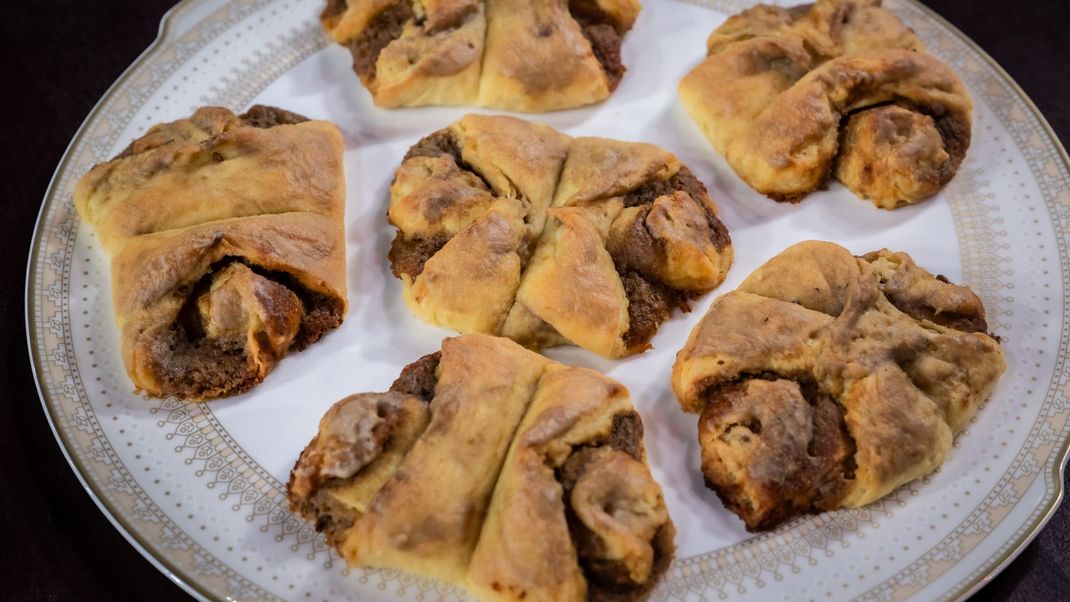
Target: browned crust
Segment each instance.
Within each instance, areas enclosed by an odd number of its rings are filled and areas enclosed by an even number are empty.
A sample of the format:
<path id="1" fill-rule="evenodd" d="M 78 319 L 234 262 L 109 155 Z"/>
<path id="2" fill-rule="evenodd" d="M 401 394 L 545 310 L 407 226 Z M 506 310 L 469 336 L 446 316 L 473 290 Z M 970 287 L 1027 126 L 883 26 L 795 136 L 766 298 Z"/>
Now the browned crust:
<path id="1" fill-rule="evenodd" d="M 329 30 L 334 28 L 340 17 L 344 14 L 348 7 L 348 0 L 327 0 L 326 5 L 320 16 L 320 20 L 325 29 Z"/>

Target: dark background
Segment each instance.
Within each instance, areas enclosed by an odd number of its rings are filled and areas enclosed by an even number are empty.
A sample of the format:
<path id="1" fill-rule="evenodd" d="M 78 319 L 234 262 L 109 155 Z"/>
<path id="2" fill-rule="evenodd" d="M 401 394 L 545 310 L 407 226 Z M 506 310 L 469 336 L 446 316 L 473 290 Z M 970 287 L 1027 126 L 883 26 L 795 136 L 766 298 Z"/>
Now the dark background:
<path id="1" fill-rule="evenodd" d="M 0 516 L 6 543 L 0 543 L 0 599 L 56 600 L 183 599 L 184 594 L 129 545 L 91 501 L 62 455 L 43 413 L 29 365 L 24 321 L 25 269 L 34 225 L 47 185 L 71 137 L 106 89 L 155 38 L 160 18 L 172 3 L 166 0 L 38 1 L 3 0 L 0 10 L 0 57 L 7 76 L 0 117 L 3 200 L 0 223 L 0 291 L 0 337 L 7 349 L 0 370 Z M 1004 67 L 1041 109 L 1065 145 L 1070 138 L 1070 1 L 930 0 L 928 4 L 978 43 Z M 1037 540 L 973 599 L 1049 600 L 1070 598 L 1070 504 L 1064 504 Z"/>

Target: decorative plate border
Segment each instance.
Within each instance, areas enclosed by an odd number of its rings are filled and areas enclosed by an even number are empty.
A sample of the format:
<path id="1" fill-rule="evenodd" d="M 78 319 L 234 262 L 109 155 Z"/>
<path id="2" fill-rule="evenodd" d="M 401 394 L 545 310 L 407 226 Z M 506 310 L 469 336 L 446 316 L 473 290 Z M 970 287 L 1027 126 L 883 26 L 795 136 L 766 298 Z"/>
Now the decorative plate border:
<path id="1" fill-rule="evenodd" d="M 160 36 L 101 99 L 73 140 L 49 188 L 38 219 L 27 276 L 27 334 L 42 403 L 66 457 L 105 514 L 150 561 L 195 596 L 273 598 L 270 594 L 230 569 L 178 528 L 137 486 L 108 443 L 92 411 L 80 404 L 85 398 L 76 363 L 70 362 L 71 346 L 66 289 L 77 222 L 69 203 L 57 202 L 57 194 L 71 187 L 69 161 L 83 162 L 113 146 L 124 116 L 136 110 L 135 97 L 147 98 L 157 84 L 186 57 L 271 0 L 242 0 L 224 6 L 173 41 L 170 26 L 175 17 L 202 0 L 184 0 L 163 18 Z M 946 594 L 958 598 L 979 588 L 986 576 L 1003 567 L 1030 541 L 1049 518 L 1063 496 L 1061 471 L 1070 450 L 1070 370 L 1066 362 L 1068 316 L 1064 307 L 1056 374 L 1044 400 L 1045 418 L 1037 422 L 1011 468 L 981 504 L 938 547 L 862 597 L 895 600 L 923 588 L 984 539 L 984 534 L 1003 518 L 1033 481 L 1049 468 L 1050 505 L 1041 505 L 995 555 Z M 1062 259 L 1068 257 L 1066 236 L 1070 231 L 1070 160 L 1035 107 L 999 66 L 958 30 L 914 0 L 889 6 L 925 38 L 939 39 L 941 54 L 956 53 L 959 71 L 975 90 L 982 90 L 1022 151 L 1045 198 Z M 332 564 L 332 555 L 321 539 L 286 510 L 280 483 L 241 450 L 206 406 L 165 400 L 152 411 L 162 415 L 157 426 L 174 429 L 175 451 L 184 454 L 222 499 L 233 499 L 235 511 L 247 506 L 247 521 L 261 522 L 260 531 L 275 531 L 278 542 L 293 536 L 292 550 L 305 549 L 311 559 L 325 552 L 325 565 Z M 835 545 L 848 546 L 843 538 L 899 500 L 898 495 L 866 508 L 808 518 L 782 530 L 703 555 L 678 561 L 656 595 L 661 599 L 714 591 L 724 598 L 732 586 L 742 593 L 748 585 L 761 587 L 765 579 L 780 579 L 783 571 L 798 572 L 801 565 Z M 1001 256 L 1000 232 L 988 215 L 996 210 L 992 195 L 984 193 L 979 174 L 962 173 L 947 190 L 959 236 L 965 280 L 983 296 L 996 325 L 1008 295 L 997 266 L 1008 258 Z M 204 102 L 242 107 L 280 74 L 325 45 L 317 27 L 295 29 L 278 54 L 265 54 L 201 98 Z M 371 577 L 428 593 L 448 594 L 439 583 L 391 571 L 362 571 L 362 582 Z M 737 0 L 688 0 L 695 4 L 733 11 L 748 3 Z M 33 294 L 47 269 L 56 276 L 37 306 Z M 73 445 L 109 471 L 106 477 L 69 452 Z M 140 529 L 115 509 L 120 499 L 136 509 Z M 1070 290 L 1070 272 L 1060 265 L 1064 290 Z M 49 364 L 38 355 L 42 349 L 53 349 Z M 101 109 L 110 103 L 109 121 L 101 122 Z M 166 552 L 151 545 L 154 539 L 166 543 Z M 56 225 L 46 238 L 41 224 Z M 112 97 L 125 92 L 126 98 L 112 103 Z M 156 527 L 156 538 L 144 535 Z"/>

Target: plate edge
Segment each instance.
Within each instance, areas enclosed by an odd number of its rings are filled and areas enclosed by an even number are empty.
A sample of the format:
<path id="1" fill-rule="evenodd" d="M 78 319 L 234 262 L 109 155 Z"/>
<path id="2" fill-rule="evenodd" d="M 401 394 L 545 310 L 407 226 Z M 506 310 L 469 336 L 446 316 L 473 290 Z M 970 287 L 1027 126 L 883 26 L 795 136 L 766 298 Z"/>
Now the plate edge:
<path id="1" fill-rule="evenodd" d="M 24 315 L 27 349 L 34 383 L 43 412 L 63 455 L 83 489 L 113 527 L 155 568 L 184 591 L 198 600 L 220 599 L 200 587 L 197 582 L 178 567 L 167 561 L 165 556 L 153 553 L 145 542 L 120 518 L 120 514 L 104 500 L 87 480 L 78 460 L 70 453 L 66 438 L 58 428 L 38 375 L 42 360 L 34 343 L 37 331 L 31 319 L 36 306 L 32 293 L 31 282 L 37 271 L 42 222 L 61 173 L 65 170 L 71 158 L 71 153 L 92 119 L 133 72 L 160 50 L 173 35 L 175 18 L 191 6 L 209 0 L 180 0 L 161 17 L 155 38 L 111 84 L 85 117 L 68 144 L 48 184 L 35 222 L 30 246 L 24 283 L 25 291 Z"/>
<path id="2" fill-rule="evenodd" d="M 1054 493 L 1047 506 L 1028 531 L 993 563 L 988 559 L 982 564 L 991 563 L 987 571 L 966 585 L 944 593 L 947 598 L 961 601 L 967 599 L 987 584 L 1023 552 L 1052 518 L 1065 497 L 1065 471 L 1070 459 L 1070 437 L 1063 441 L 1061 450 L 1054 451 L 1055 459 L 1051 475 L 1054 481 Z M 1016 95 L 1024 101 L 1028 110 L 1035 116 L 1066 168 L 1070 171 L 1070 155 L 1046 118 L 1030 97 L 1006 70 L 977 43 L 948 20 L 920 0 L 901 0 L 917 9 L 956 36 L 986 62 L 1003 81 L 1008 84 Z M 1068 316 L 1063 316 L 1064 322 Z"/>

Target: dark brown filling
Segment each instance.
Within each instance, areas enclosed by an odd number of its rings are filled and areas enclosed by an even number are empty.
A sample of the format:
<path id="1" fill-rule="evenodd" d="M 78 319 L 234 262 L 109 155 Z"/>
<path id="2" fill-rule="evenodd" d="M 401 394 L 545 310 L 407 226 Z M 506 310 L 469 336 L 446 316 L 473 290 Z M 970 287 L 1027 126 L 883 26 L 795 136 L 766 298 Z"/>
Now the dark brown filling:
<path id="1" fill-rule="evenodd" d="M 684 192 L 701 205 L 705 211 L 712 233 L 711 241 L 720 253 L 732 243 L 727 229 L 706 201 L 709 199 L 708 192 L 704 184 L 685 166 L 681 166 L 680 170 L 669 179 L 650 182 L 626 194 L 623 199 L 625 207 L 631 207 L 645 205 L 650 205 L 659 197 L 673 194 L 678 191 Z"/>
<path id="2" fill-rule="evenodd" d="M 445 233 L 440 233 L 425 237 L 421 236 L 408 237 L 399 230 L 392 243 L 388 256 L 393 274 L 400 279 L 403 273 L 414 279 L 422 273 L 425 263 L 447 243 L 452 236 Z M 489 191 L 493 188 L 473 167 L 463 161 L 460 144 L 453 132 L 448 129 L 442 129 L 424 137 L 409 149 L 402 162 L 417 158 L 435 158 L 444 156 L 451 158 L 458 167 L 480 178 Z"/>
<path id="3" fill-rule="evenodd" d="M 959 306 L 966 311 L 939 311 L 923 297 L 908 294 L 899 286 L 886 286 L 886 281 L 881 279 L 881 289 L 886 298 L 900 311 L 916 319 L 929 321 L 946 327 L 965 332 L 976 332 L 987 333 L 988 327 L 983 308 L 979 303 L 972 307 L 968 304 Z M 944 275 L 938 275 L 934 278 L 942 283 L 953 285 Z M 872 262 L 878 253 L 869 253 L 862 258 Z M 993 335 L 989 334 L 993 338 L 1000 340 Z"/>
<path id="4" fill-rule="evenodd" d="M 643 461 L 643 435 L 644 431 L 640 416 L 635 412 L 614 415 L 611 432 L 607 443 L 612 448 L 625 453 L 637 461 Z"/>
<path id="5" fill-rule="evenodd" d="M 400 279 L 404 273 L 414 279 L 422 273 L 425 263 L 449 241 L 450 237 L 445 234 L 437 234 L 427 238 L 418 237 L 408 238 L 399 230 L 392 243 L 388 256 L 393 274 Z"/>
<path id="6" fill-rule="evenodd" d="M 623 240 L 611 245 L 614 263 L 620 275 L 629 303 L 629 329 L 622 339 L 629 350 L 641 350 L 647 346 L 662 322 L 671 317 L 673 310 L 678 308 L 685 312 L 690 311 L 689 298 L 694 295 L 670 287 L 657 281 L 654 277 L 644 273 L 642 267 L 666 261 L 663 243 L 648 232 L 645 226 L 646 216 L 655 199 L 680 191 L 688 194 L 704 208 L 711 231 L 711 242 L 720 253 L 732 243 L 726 228 L 709 206 L 707 188 L 688 168 L 683 167 L 669 179 L 649 182 L 625 194 L 623 200 L 625 207 L 644 207 L 643 211 L 626 231 Z"/>
<path id="7" fill-rule="evenodd" d="M 228 258 L 215 264 L 195 285 L 181 288 L 174 293 L 183 299 L 183 304 L 173 324 L 149 343 L 147 360 L 160 381 L 163 393 L 185 397 L 208 398 L 239 394 L 261 381 L 251 350 L 246 349 L 244 340 L 207 338 L 197 310 L 197 299 L 210 288 L 213 275 L 238 258 Z M 264 270 L 254 265 L 246 264 L 255 272 L 294 293 L 301 301 L 303 312 L 300 327 L 289 348 L 298 351 L 319 340 L 325 333 L 342 323 L 342 303 L 335 298 L 306 289 L 290 274 Z M 271 348 L 266 342 L 261 345 L 261 353 L 269 352 Z"/>
<path id="8" fill-rule="evenodd" d="M 592 602 L 629 602 L 644 599 L 670 565 L 675 547 L 674 540 L 675 530 L 671 523 L 666 523 L 655 534 L 651 543 L 654 553 L 654 559 L 649 578 L 643 584 L 637 585 L 632 582 L 624 564 L 617 562 L 601 562 L 596 570 L 589 566 L 584 567 L 588 578 L 587 601 Z"/>
<path id="9" fill-rule="evenodd" d="M 381 403 L 374 408 L 381 421 L 373 427 L 368 437 L 359 447 L 365 447 L 363 453 L 367 454 L 369 449 L 373 450 L 359 460 L 350 459 L 351 462 L 359 462 L 359 468 L 348 477 L 329 476 L 322 473 L 324 457 L 329 456 L 337 449 L 337 442 L 321 442 L 322 430 L 305 449 L 292 469 L 287 487 L 290 509 L 313 523 L 316 531 L 324 533 L 329 545 L 336 546 L 345 539 L 345 533 L 354 523 L 358 515 L 351 507 L 336 498 L 330 493 L 344 488 L 359 478 L 361 468 L 374 461 L 393 435 L 403 417 L 402 411 L 399 407 Z M 428 355 L 412 365 L 425 361 Z"/>
<path id="10" fill-rule="evenodd" d="M 640 350 L 647 347 L 661 324 L 671 316 L 674 309 L 678 308 L 686 313 L 690 311 L 687 294 L 657 282 L 649 280 L 634 271 L 627 271 L 620 275 L 628 301 L 629 329 L 623 334 L 623 340 L 628 350 Z"/>
<path id="11" fill-rule="evenodd" d="M 414 13 L 411 0 L 399 0 L 375 16 L 360 35 L 347 44 L 353 57 L 353 69 L 367 86 L 376 80 L 376 65 L 379 55 L 385 47 L 402 35 L 405 24 L 414 17 Z"/>
<path id="12" fill-rule="evenodd" d="M 330 494 L 332 487 L 344 482 L 344 479 L 330 479 L 322 485 L 308 498 L 300 499 L 290 496 L 290 509 L 308 520 L 312 520 L 316 531 L 325 534 L 328 545 L 334 547 L 344 541 L 346 532 L 351 528 L 356 519 L 357 515 L 353 510 Z"/>
<path id="13" fill-rule="evenodd" d="M 941 187 L 951 180 L 964 158 L 971 141 L 971 131 L 969 122 L 961 119 L 942 105 L 922 105 L 902 98 L 860 107 L 842 115 L 839 123 L 838 148 L 843 148 L 848 129 L 847 125 L 851 117 L 862 112 L 890 105 L 895 105 L 916 113 L 929 116 L 938 132 L 944 149 L 950 159 L 940 166 L 939 182 Z M 821 181 L 825 182 L 830 178 L 841 157 L 838 152 L 830 164 L 828 172 Z M 804 193 L 780 198 L 770 195 L 774 200 L 795 203 L 805 196 Z M 824 183 L 821 188 L 825 188 Z"/>
<path id="14" fill-rule="evenodd" d="M 943 167 L 941 178 L 943 184 L 951 179 L 964 158 L 971 141 L 971 131 L 969 122 L 959 118 L 941 105 L 924 106 L 912 103 L 903 102 L 898 103 L 915 112 L 927 115 L 932 118 L 935 126 L 941 137 L 944 149 L 949 154 L 949 160 Z"/>
<path id="15" fill-rule="evenodd" d="M 310 120 L 307 117 L 276 107 L 258 104 L 253 106 L 245 113 L 240 116 L 244 123 L 248 126 L 260 128 L 270 128 L 279 125 L 288 125 L 302 123 Z"/>
<path id="16" fill-rule="evenodd" d="M 957 312 L 938 312 L 931 306 L 922 302 L 912 301 L 900 298 L 894 295 L 890 295 L 886 294 L 887 298 L 899 310 L 919 320 L 926 320 L 946 327 L 965 332 L 976 332 L 987 333 L 988 327 L 986 319 L 983 315 L 973 315 Z"/>
<path id="17" fill-rule="evenodd" d="M 436 352 L 426 355 L 404 367 L 401 373 L 391 386 L 390 390 L 415 396 L 429 403 L 433 398 L 438 379 L 436 371 L 441 359 L 441 351 Z"/>
<path id="18" fill-rule="evenodd" d="M 678 191 L 686 192 L 696 200 L 708 198 L 708 193 L 704 184 L 685 166 L 681 166 L 680 170 L 667 180 L 657 180 L 651 181 L 625 194 L 623 198 L 624 206 L 629 207 L 652 204 L 659 197 L 673 194 Z"/>
<path id="19" fill-rule="evenodd" d="M 408 150 L 404 157 L 403 162 L 413 158 L 435 158 L 443 156 L 451 158 L 459 168 L 472 174 L 480 179 L 488 190 L 494 190 L 488 181 L 474 168 L 463 160 L 461 146 L 454 132 L 448 128 L 436 131 L 420 140 Z"/>
<path id="20" fill-rule="evenodd" d="M 589 530 L 575 514 L 570 504 L 566 503 L 566 514 L 572 538 L 578 553 L 580 562 L 588 582 L 588 600 L 628 601 L 641 599 L 653 586 L 661 575 L 666 571 L 672 559 L 674 530 L 669 522 L 658 530 L 651 543 L 654 550 L 654 561 L 649 578 L 642 585 L 632 582 L 627 566 L 622 561 L 609 561 L 602 558 L 603 542 L 597 534 Z M 625 453 L 637 461 L 643 462 L 643 427 L 639 416 L 635 411 L 614 416 L 611 433 L 606 441 L 596 442 L 590 446 L 576 448 L 562 466 L 557 470 L 556 477 L 563 490 L 563 499 L 568 500 L 577 482 L 597 458 L 596 451 L 602 444 Z"/>
<path id="21" fill-rule="evenodd" d="M 440 156 L 449 156 L 460 166 L 462 162 L 462 155 L 459 142 L 453 132 L 448 129 L 440 129 L 424 137 L 409 149 L 404 157 L 403 162 L 413 158 L 425 157 L 430 158 L 436 158 Z"/>
<path id="22" fill-rule="evenodd" d="M 751 473 L 744 477 L 747 486 L 718 481 L 717 475 L 704 470 L 707 486 L 714 490 L 725 506 L 743 519 L 749 531 L 765 531 L 802 515 L 836 509 L 848 483 L 855 478 L 856 465 L 854 457 L 856 445 L 847 428 L 844 417 L 845 410 L 833 397 L 823 392 L 814 382 L 807 379 L 789 379 L 773 373 L 742 376 L 736 381 L 712 389 L 705 409 L 699 419 L 699 432 L 729 432 L 738 427 L 749 430 L 740 440 L 768 438 L 784 434 L 784 428 L 774 424 L 763 424 L 756 410 L 749 421 L 724 425 L 726 416 L 739 414 L 749 404 L 761 404 L 761 398 L 749 399 L 744 395 L 746 381 L 751 380 L 795 380 L 803 397 L 810 406 L 811 438 L 806 447 L 797 444 L 802 440 L 770 441 L 756 451 L 750 462 L 755 465 L 772 462 L 786 469 L 787 474 L 772 481 L 759 481 Z M 761 457 L 771 453 L 765 449 L 776 450 L 777 458 Z"/>
<path id="23" fill-rule="evenodd" d="M 597 7 L 597 3 L 589 0 L 572 0 L 569 5 L 570 12 L 591 46 L 593 54 L 600 64 L 607 77 L 609 88 L 612 92 L 618 86 L 626 70 L 622 63 L 620 51 L 622 42 L 620 33 L 616 29 L 607 15 Z"/>
<path id="24" fill-rule="evenodd" d="M 192 338 L 186 330 L 176 324 L 150 342 L 147 360 L 160 381 L 162 392 L 187 397 L 219 397 L 244 392 L 257 383 L 256 374 L 241 342 L 199 338 Z"/>

